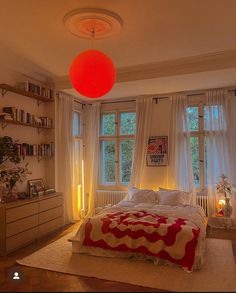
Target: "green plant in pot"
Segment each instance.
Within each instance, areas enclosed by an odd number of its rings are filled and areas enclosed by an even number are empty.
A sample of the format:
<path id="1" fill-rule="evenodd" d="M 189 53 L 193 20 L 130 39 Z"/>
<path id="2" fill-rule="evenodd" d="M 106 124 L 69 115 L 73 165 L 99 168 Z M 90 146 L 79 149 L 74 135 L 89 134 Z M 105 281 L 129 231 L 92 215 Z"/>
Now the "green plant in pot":
<path id="1" fill-rule="evenodd" d="M 23 167 L 19 165 L 21 162 L 21 158 L 18 153 L 18 148 L 17 143 L 13 141 L 11 137 L 7 136 L 0 137 L 0 175 L 1 193 L 0 197 L 2 201 L 8 201 L 16 198 L 16 192 L 14 195 L 12 191 L 15 186 L 17 182 L 22 182 L 27 179 L 27 175 L 31 173 L 28 169 L 28 163 Z"/>

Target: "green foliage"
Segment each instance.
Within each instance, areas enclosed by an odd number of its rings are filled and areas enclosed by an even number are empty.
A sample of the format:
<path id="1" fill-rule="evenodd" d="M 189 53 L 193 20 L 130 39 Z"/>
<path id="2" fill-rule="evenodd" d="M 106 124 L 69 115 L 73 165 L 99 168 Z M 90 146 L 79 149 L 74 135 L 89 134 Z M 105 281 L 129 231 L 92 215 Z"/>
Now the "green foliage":
<path id="1" fill-rule="evenodd" d="M 0 165 L 9 160 L 11 162 L 12 162 L 16 164 L 20 163 L 20 158 L 18 154 L 18 150 L 17 143 L 13 142 L 12 138 L 8 136 L 2 136 L 4 137 L 0 137 Z"/>
<path id="2" fill-rule="evenodd" d="M 102 135 L 109 135 L 107 136 L 115 135 L 115 114 L 111 113 L 107 114 L 103 114 L 102 117 Z"/>
<path id="3" fill-rule="evenodd" d="M 198 107 L 188 107 L 187 110 L 189 126 L 189 130 L 192 131 L 197 131 L 199 127 L 198 122 Z"/>
<path id="4" fill-rule="evenodd" d="M 17 143 L 13 141 L 11 137 L 7 136 L 3 136 L 5 137 L 0 137 L 0 183 L 1 183 L 5 184 L 8 188 L 12 188 L 15 184 L 15 183 L 19 181 L 22 182 L 26 179 L 27 174 L 31 174 L 30 173 L 28 169 L 28 164 L 27 164 L 23 167 L 17 166 L 21 161 L 21 159 L 18 153 L 18 150 Z M 15 167 L 7 166 L 9 162 L 13 163 Z"/>
<path id="5" fill-rule="evenodd" d="M 104 167 L 105 165 L 104 176 L 105 182 L 114 182 L 115 180 L 115 145 L 114 141 L 103 141 L 103 146 L 104 150 L 103 155 L 104 153 Z"/>
<path id="6" fill-rule="evenodd" d="M 198 185 L 199 183 L 199 142 L 198 137 L 190 137 L 190 143 L 192 158 L 193 171 L 195 184 Z"/>
<path id="7" fill-rule="evenodd" d="M 120 130 L 120 134 L 123 135 L 134 135 L 136 130 L 136 113 L 132 112 L 123 112 L 125 113 L 121 113 L 121 117 L 120 118 L 121 122 L 120 125 L 121 125 Z"/>
<path id="8" fill-rule="evenodd" d="M 103 175 L 103 183 L 109 182 L 111 183 L 115 182 L 116 174 L 115 151 L 116 151 L 115 142 L 114 140 L 105 140 L 102 142 L 103 152 L 102 150 L 103 158 L 102 163 Z M 120 152 L 119 156 L 120 160 L 120 181 L 123 183 L 127 183 L 130 181 L 132 160 L 134 141 L 133 139 L 120 140 Z M 119 135 L 134 135 L 136 131 L 136 112 L 122 112 L 120 116 L 120 124 Z M 115 115 L 114 113 L 107 113 L 102 115 L 101 135 L 114 136 L 116 132 Z"/>
<path id="9" fill-rule="evenodd" d="M 121 142 L 121 181 L 124 183 L 128 183 L 130 180 L 131 174 L 132 156 L 133 154 L 134 140 L 125 140 Z"/>

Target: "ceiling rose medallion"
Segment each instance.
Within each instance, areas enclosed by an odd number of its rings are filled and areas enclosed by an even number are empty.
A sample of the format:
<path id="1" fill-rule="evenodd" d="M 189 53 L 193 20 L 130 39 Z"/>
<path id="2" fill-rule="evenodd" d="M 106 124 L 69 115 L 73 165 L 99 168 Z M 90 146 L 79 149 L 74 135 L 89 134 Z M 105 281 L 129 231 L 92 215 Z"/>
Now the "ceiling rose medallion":
<path id="1" fill-rule="evenodd" d="M 98 98 L 108 93 L 112 88 L 114 84 L 116 75 L 115 67 L 111 59 L 102 52 L 95 50 L 88 50 L 78 54 L 72 62 L 69 71 L 70 80 L 74 88 L 82 95 L 91 98 Z M 121 31 L 122 25 L 122 19 L 115 13 L 104 9 L 86 8 L 74 10 L 65 15 L 64 22 L 66 27 L 72 34 L 81 38 L 92 39 L 92 40 L 108 38 Z"/>

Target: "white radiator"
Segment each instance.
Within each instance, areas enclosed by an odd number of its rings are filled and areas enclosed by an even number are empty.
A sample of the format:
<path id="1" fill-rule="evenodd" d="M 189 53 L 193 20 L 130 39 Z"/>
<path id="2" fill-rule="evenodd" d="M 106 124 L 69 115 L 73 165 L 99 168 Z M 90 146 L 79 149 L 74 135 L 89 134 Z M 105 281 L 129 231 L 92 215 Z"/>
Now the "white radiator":
<path id="1" fill-rule="evenodd" d="M 206 214 L 207 215 L 208 215 L 208 211 L 207 196 L 205 195 L 198 195 L 197 194 L 196 199 L 197 204 L 201 206 L 204 210 Z"/>
<path id="2" fill-rule="evenodd" d="M 97 190 L 95 196 L 95 208 L 98 207 L 103 207 L 110 204 L 110 205 L 114 205 L 121 201 L 126 196 L 127 192 L 128 191 L 119 191 L 101 190 Z"/>

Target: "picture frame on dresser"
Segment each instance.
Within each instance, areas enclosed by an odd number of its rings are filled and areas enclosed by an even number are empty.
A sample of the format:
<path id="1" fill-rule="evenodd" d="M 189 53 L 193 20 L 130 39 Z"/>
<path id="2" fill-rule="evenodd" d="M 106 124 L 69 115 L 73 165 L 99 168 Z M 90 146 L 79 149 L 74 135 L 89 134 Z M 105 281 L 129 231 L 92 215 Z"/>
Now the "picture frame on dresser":
<path id="1" fill-rule="evenodd" d="M 40 179 L 34 179 L 28 180 L 28 184 L 30 197 L 39 196 L 44 194 L 45 192 L 45 185 L 42 178 L 38 178 Z"/>

